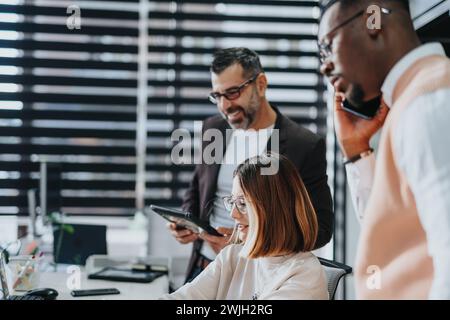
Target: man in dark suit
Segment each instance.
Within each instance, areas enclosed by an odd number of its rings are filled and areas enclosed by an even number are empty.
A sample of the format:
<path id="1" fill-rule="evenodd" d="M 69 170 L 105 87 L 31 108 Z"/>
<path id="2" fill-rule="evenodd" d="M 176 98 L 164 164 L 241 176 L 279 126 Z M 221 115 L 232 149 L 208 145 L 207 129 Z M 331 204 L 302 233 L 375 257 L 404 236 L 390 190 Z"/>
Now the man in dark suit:
<path id="1" fill-rule="evenodd" d="M 319 229 L 316 248 L 320 248 L 331 240 L 334 220 L 330 190 L 327 184 L 326 166 L 326 149 L 324 139 L 283 116 L 276 107 L 271 105 L 266 98 L 267 80 L 257 54 L 246 48 L 230 48 L 216 52 L 211 68 L 213 91 L 210 95 L 210 100 L 217 105 L 220 115 L 209 118 L 204 121 L 202 130 L 205 134 L 209 129 L 220 130 L 224 141 L 229 142 L 223 144 L 223 154 L 219 156 L 219 163 L 209 164 L 202 163 L 197 165 L 192 182 L 184 198 L 183 209 L 207 221 L 224 236 L 218 237 L 203 233 L 199 235 L 185 229 L 178 229 L 174 223 L 167 226 L 178 242 L 185 244 L 194 242 L 193 251 L 188 268 L 187 281 L 194 279 L 226 244 L 232 232 L 233 222 L 222 204 L 222 197 L 230 194 L 233 170 L 242 160 L 266 151 L 274 151 L 288 157 L 298 169 L 306 187 L 318 217 Z M 202 152 L 210 144 L 206 141 L 202 141 Z M 262 138 L 257 134 L 265 132 L 267 139 Z M 235 159 L 234 163 L 230 163 L 229 159 Z M 249 144 L 241 142 L 248 139 Z"/>

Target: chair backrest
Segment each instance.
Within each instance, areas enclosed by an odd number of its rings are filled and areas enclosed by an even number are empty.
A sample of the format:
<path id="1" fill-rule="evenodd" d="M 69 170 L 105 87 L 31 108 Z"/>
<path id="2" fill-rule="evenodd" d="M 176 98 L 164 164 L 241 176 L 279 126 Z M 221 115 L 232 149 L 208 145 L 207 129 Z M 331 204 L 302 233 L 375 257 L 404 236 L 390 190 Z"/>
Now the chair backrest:
<path id="1" fill-rule="evenodd" d="M 320 262 L 324 268 L 327 278 L 328 291 L 330 300 L 334 300 L 336 290 L 338 286 L 340 279 L 346 275 L 352 273 L 352 268 L 344 264 L 322 258 L 318 258 Z"/>

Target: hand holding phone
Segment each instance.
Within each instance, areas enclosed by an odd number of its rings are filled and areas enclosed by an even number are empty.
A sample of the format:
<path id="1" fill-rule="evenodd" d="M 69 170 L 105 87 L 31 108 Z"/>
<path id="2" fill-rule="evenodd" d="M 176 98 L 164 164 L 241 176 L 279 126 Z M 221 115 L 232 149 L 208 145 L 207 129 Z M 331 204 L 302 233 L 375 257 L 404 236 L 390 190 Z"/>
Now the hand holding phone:
<path id="1" fill-rule="evenodd" d="M 382 101 L 381 96 L 377 97 L 364 103 L 363 104 L 358 106 L 352 105 L 346 98 L 342 103 L 342 107 L 344 110 L 364 119 L 369 120 L 375 117 L 381 105 Z"/>
<path id="2" fill-rule="evenodd" d="M 175 230 L 179 231 L 181 230 L 185 230 L 188 229 L 184 226 L 180 224 L 178 224 L 175 222 L 174 221 L 175 225 Z"/>
<path id="3" fill-rule="evenodd" d="M 181 225 L 177 224 L 174 222 L 168 222 L 167 227 L 174 238 L 181 244 L 186 244 L 191 243 L 198 239 L 198 234 L 188 229 Z"/>
<path id="4" fill-rule="evenodd" d="M 387 116 L 389 109 L 383 102 L 381 98 L 373 100 L 371 100 L 369 111 L 365 110 L 365 114 L 361 113 L 361 108 L 351 106 L 346 99 L 343 93 L 335 93 L 334 110 L 334 119 L 336 135 L 342 151 L 345 157 L 349 158 L 368 150 L 370 147 L 370 140 L 375 133 L 382 127 Z"/>

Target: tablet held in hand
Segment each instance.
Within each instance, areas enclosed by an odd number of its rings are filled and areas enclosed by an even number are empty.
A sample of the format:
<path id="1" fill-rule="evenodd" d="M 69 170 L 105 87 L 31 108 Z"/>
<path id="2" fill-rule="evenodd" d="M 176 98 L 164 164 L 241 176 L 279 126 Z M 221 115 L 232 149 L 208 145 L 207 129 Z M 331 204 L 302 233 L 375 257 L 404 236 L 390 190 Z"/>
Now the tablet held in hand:
<path id="1" fill-rule="evenodd" d="M 184 227 L 196 233 L 200 233 L 203 231 L 215 236 L 224 236 L 221 234 L 207 222 L 191 215 L 190 213 L 170 208 L 162 207 L 154 205 L 150 205 L 151 210 L 170 222 L 176 223 L 178 227 Z"/>

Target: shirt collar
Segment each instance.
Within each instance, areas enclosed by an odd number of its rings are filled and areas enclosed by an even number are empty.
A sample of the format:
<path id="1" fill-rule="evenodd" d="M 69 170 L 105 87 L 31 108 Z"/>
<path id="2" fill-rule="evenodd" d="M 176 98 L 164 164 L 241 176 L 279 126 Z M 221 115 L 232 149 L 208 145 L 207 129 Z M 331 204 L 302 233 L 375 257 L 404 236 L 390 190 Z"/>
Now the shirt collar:
<path id="1" fill-rule="evenodd" d="M 396 86 L 402 75 L 418 60 L 427 56 L 438 55 L 445 56 L 445 51 L 443 47 L 440 43 L 430 43 L 422 45 L 408 53 L 395 64 L 388 74 L 385 80 L 381 89 L 383 94 L 383 98 L 387 105 L 391 107 L 393 103 L 393 93 Z"/>

